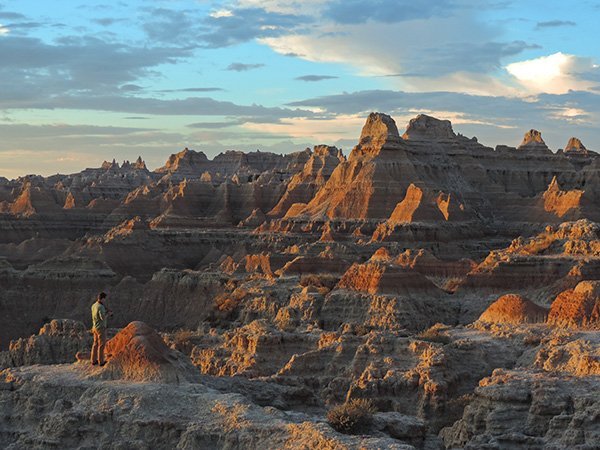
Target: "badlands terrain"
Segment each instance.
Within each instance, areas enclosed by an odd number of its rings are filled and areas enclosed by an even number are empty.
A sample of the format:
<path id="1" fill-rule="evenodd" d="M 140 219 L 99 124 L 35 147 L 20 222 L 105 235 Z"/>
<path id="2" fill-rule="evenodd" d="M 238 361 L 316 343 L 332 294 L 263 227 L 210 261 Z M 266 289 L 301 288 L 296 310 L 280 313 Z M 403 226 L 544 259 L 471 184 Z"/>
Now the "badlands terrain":
<path id="1" fill-rule="evenodd" d="M 186 149 L 169 157 L 163 167 L 150 172 L 141 158 L 134 162 L 111 162 L 73 174 L 0 180 L 0 448 L 14 449 L 81 448 L 132 449 L 258 448 L 349 449 L 600 449 L 600 156 L 575 138 L 565 137 L 565 149 L 550 151 L 538 130 L 527 131 L 520 145 L 491 148 L 455 132 L 449 122 L 419 114 L 401 134 L 392 117 L 374 112 L 368 117 L 357 145 L 347 154 L 327 144 L 285 155 L 228 151 L 209 160 L 203 152 Z M 84 360 L 90 345 L 90 304 L 102 289 L 109 293 L 110 323 L 109 364 L 95 369 Z M 368 419 L 360 429 L 343 429 L 327 412 L 352 403 L 366 405 Z"/>

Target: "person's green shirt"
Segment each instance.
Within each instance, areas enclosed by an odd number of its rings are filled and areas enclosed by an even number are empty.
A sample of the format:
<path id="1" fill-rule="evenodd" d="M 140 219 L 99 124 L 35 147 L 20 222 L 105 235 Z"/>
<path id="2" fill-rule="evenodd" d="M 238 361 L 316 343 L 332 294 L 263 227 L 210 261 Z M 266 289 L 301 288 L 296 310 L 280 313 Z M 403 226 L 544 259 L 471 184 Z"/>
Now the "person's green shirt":
<path id="1" fill-rule="evenodd" d="M 103 330 L 107 328 L 107 311 L 105 306 L 101 303 L 97 301 L 93 304 L 91 308 L 92 314 L 92 328 L 94 329 Z"/>

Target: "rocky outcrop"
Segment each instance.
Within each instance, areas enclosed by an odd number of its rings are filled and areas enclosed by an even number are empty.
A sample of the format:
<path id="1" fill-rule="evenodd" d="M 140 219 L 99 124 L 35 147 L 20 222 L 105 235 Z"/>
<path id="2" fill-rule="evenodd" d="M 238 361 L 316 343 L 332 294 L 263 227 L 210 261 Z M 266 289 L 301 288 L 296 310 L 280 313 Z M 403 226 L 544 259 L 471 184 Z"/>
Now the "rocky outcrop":
<path id="1" fill-rule="evenodd" d="M 501 297 L 489 306 L 483 314 L 479 318 L 479 322 L 489 323 L 512 324 L 544 322 L 548 314 L 546 309 L 537 305 L 529 300 L 519 295 L 512 294 L 508 294 Z"/>
<path id="2" fill-rule="evenodd" d="M 582 281 L 573 289 L 562 292 L 553 302 L 548 317 L 548 322 L 554 325 L 564 327 L 578 327 L 600 329 L 600 281 Z"/>
<path id="3" fill-rule="evenodd" d="M 106 350 L 107 362 L 104 367 L 100 367 L 92 376 L 104 379 L 140 382 L 178 383 L 189 382 L 195 382 L 199 380 L 198 374 L 188 358 L 175 350 L 169 349 L 163 340 L 154 330 L 144 323 L 139 322 L 132 322 L 106 343 Z"/>
<path id="4" fill-rule="evenodd" d="M 548 188 L 544 193 L 542 197 L 544 202 L 544 210 L 557 216 L 562 219 L 568 214 L 572 217 L 580 214 L 578 210 L 581 206 L 582 201 L 585 191 L 576 189 L 568 191 L 562 191 L 557 181 L 556 177 L 554 177 Z"/>
<path id="5" fill-rule="evenodd" d="M 293 205 L 308 203 L 319 189 L 325 184 L 339 163 L 345 160 L 340 150 L 335 147 L 322 145 L 320 146 L 315 146 L 313 152 L 300 173 L 295 174 L 290 180 L 288 184 L 285 192 L 275 207 L 269 212 L 269 216 L 274 217 L 280 217 L 286 214 Z"/>
<path id="6" fill-rule="evenodd" d="M 509 371 L 497 369 L 491 377 L 483 379 L 475 390 L 475 397 L 466 408 L 462 418 L 451 427 L 443 430 L 442 434 L 446 448 L 460 448 L 471 449 L 490 448 L 523 449 L 545 448 L 570 449 L 595 447 L 600 441 L 600 432 L 595 424 L 595 418 L 599 407 L 598 398 L 599 386 L 595 378 L 579 379 L 577 383 L 571 383 L 568 377 L 552 375 L 531 371 Z"/>
<path id="7" fill-rule="evenodd" d="M 424 114 L 420 114 L 415 118 L 410 120 L 405 132 L 402 137 L 404 139 L 417 141 L 421 140 L 425 141 L 446 140 L 452 140 L 457 137 L 452 128 L 451 122 L 448 120 L 440 120 Z"/>
<path id="8" fill-rule="evenodd" d="M 259 407 L 238 394 L 223 394 L 197 383 L 178 384 L 126 383 L 90 378 L 86 366 L 76 364 L 66 366 L 42 367 L 38 366 L 4 371 L 0 375 L 0 400 L 5 412 L 0 419 L 0 446 L 4 448 L 47 447 L 79 448 L 93 441 L 95 446 L 108 447 L 144 446 L 151 442 L 154 449 L 165 450 L 175 448 L 187 449 L 208 448 L 221 449 L 272 448 L 291 449 L 300 448 L 340 448 L 373 450 L 382 448 L 409 450 L 415 448 L 383 434 L 376 436 L 348 436 L 336 432 L 319 418 L 306 414 L 287 413 L 272 407 Z"/>
<path id="9" fill-rule="evenodd" d="M 0 368 L 40 364 L 56 364 L 69 363 L 75 361 L 75 355 L 79 352 L 88 349 L 91 345 L 91 336 L 83 323 L 67 319 L 53 320 L 42 327 L 37 335 L 33 335 L 29 338 L 21 338 L 10 343 L 8 351 L 0 352 Z"/>

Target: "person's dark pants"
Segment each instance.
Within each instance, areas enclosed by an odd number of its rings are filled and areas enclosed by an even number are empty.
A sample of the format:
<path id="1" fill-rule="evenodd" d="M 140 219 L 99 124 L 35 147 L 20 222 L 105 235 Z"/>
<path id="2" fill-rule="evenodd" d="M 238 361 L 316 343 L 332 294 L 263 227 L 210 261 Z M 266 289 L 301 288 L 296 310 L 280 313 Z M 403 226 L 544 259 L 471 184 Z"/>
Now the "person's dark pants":
<path id="1" fill-rule="evenodd" d="M 105 362 L 105 357 L 104 352 L 106 341 L 106 329 L 97 329 L 92 329 L 93 337 L 93 342 L 91 354 L 91 361 L 94 365 L 95 363 L 104 364 Z"/>

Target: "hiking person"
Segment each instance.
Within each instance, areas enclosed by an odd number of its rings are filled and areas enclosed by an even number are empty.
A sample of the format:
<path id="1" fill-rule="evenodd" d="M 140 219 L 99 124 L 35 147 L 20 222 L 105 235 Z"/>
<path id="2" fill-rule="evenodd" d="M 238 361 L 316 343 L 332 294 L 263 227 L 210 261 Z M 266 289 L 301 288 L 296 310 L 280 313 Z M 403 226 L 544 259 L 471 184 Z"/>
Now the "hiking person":
<path id="1" fill-rule="evenodd" d="M 105 359 L 104 351 L 106 343 L 106 337 L 107 321 L 108 315 L 112 315 L 112 312 L 106 307 L 105 303 L 107 294 L 104 292 L 99 293 L 95 303 L 91 306 L 92 322 L 92 326 L 93 342 L 91 354 L 91 365 L 97 365 L 104 366 L 106 362 Z"/>

